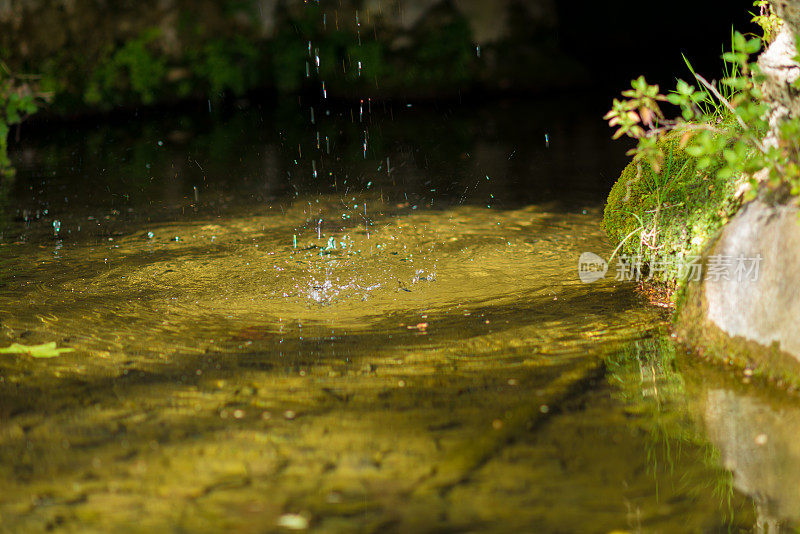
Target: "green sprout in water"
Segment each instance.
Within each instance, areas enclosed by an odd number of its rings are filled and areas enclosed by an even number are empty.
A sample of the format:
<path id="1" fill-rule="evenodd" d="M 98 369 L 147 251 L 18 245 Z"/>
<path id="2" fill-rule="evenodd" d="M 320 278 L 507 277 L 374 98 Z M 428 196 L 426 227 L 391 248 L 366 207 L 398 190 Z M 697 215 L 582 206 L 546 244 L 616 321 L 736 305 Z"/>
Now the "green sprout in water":
<path id="1" fill-rule="evenodd" d="M 50 342 L 37 345 L 24 345 L 16 343 L 4 348 L 0 348 L 0 354 L 16 354 L 27 355 L 36 358 L 51 358 L 59 356 L 63 353 L 75 351 L 71 348 L 56 348 L 56 342 Z"/>

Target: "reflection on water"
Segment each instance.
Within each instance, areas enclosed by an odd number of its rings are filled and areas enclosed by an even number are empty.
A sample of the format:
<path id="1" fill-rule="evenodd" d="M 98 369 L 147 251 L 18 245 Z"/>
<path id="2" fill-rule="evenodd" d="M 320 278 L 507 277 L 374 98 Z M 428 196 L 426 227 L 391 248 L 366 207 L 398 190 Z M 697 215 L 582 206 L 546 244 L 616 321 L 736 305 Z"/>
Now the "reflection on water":
<path id="1" fill-rule="evenodd" d="M 722 465 L 733 473 L 733 484 L 738 490 L 751 496 L 755 501 L 758 519 L 756 531 L 771 532 L 795 531 L 800 521 L 800 489 L 796 483 L 800 472 L 800 448 L 796 438 L 800 430 L 800 406 L 774 393 L 743 385 L 730 378 L 710 375 L 706 372 L 702 383 L 691 384 L 698 392 L 694 399 L 693 411 L 706 429 L 708 437 L 720 451 Z"/>
<path id="2" fill-rule="evenodd" d="M 276 110 L 251 109 L 223 116 L 162 116 L 85 129 L 55 128 L 28 140 L 23 151 L 13 154 L 19 171 L 6 215 L 31 222 L 46 220 L 42 227 L 52 233 L 52 220 L 81 216 L 61 232 L 71 236 L 79 227 L 88 232 L 113 231 L 113 222 L 176 220 L 195 210 L 208 217 L 277 206 L 296 195 L 334 194 L 346 200 L 347 194 L 371 192 L 391 203 L 408 203 L 413 208 L 434 207 L 456 203 L 504 208 L 557 200 L 576 208 L 600 200 L 625 161 L 622 149 L 613 145 L 601 120 L 595 120 L 572 102 L 555 100 L 536 104 L 513 102 L 477 109 L 473 106 L 413 107 L 374 105 L 371 113 L 359 122 L 356 108 L 336 108 L 320 114 L 312 127 L 306 119 L 306 109 L 293 102 Z M 369 135 L 368 151 L 362 153 L 365 131 Z"/>
<path id="3" fill-rule="evenodd" d="M 696 414 L 717 413 L 694 403 L 694 396 L 724 409 L 715 393 L 694 394 L 705 383 L 697 369 L 680 364 L 659 312 L 647 306 L 630 285 L 607 280 L 587 285 L 577 280 L 577 258 L 583 250 L 608 254 L 597 201 L 619 153 L 607 151 L 606 133 L 586 121 L 563 121 L 564 111 L 551 103 L 545 106 L 500 106 L 471 111 L 387 109 L 370 117 L 370 152 L 364 158 L 359 131 L 346 109 L 320 126 L 320 137 L 279 114 L 244 112 L 207 123 L 177 117 L 61 137 L 55 132 L 25 153 L 17 180 L 8 193 L 0 252 L 0 326 L 3 344 L 54 342 L 77 350 L 46 361 L 13 355 L 0 357 L 0 510 L 4 528 L 103 531 L 180 530 L 262 532 L 293 524 L 323 532 L 383 531 L 741 531 L 784 513 L 771 504 L 792 495 L 747 474 L 710 415 L 706 436 Z M 532 146 L 547 131 L 551 145 Z"/>

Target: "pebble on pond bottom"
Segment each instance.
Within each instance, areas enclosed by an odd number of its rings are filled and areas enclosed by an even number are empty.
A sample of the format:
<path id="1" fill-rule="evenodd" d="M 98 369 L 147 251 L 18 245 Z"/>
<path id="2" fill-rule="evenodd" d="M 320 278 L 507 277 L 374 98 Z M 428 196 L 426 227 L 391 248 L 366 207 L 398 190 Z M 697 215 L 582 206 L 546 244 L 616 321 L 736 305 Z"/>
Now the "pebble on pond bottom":
<path id="1" fill-rule="evenodd" d="M 277 522 L 277 525 L 284 528 L 292 530 L 306 530 L 309 526 L 309 521 L 304 516 L 297 514 L 285 514 L 280 516 Z"/>

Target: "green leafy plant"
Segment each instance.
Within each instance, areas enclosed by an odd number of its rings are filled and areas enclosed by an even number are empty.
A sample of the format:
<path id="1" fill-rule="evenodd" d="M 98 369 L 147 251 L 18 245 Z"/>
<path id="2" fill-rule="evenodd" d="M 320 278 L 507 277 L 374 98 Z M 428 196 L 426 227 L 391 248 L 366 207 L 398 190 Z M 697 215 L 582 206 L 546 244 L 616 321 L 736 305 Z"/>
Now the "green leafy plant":
<path id="1" fill-rule="evenodd" d="M 723 51 L 723 75 L 720 81 L 708 81 L 694 69 L 688 59 L 684 59 L 694 79 L 692 83 L 680 79 L 673 90 L 665 93 L 641 77 L 632 81 L 631 88 L 622 93 L 623 98 L 615 100 L 605 117 L 616 130 L 614 138 L 626 136 L 636 140 L 636 146 L 628 152 L 632 159 L 610 193 L 603 220 L 608 234 L 618 242 L 623 253 L 658 260 L 668 256 L 697 257 L 710 239 L 745 200 L 764 195 L 778 201 L 800 201 L 800 119 L 785 120 L 775 132 L 767 121 L 767 106 L 762 99 L 761 88 L 766 78 L 755 60 L 765 40 L 773 39 L 781 23 L 766 3 L 756 1 L 765 39 L 732 32 L 730 48 Z M 669 284 L 681 281 L 681 272 L 664 270 L 661 279 Z"/>
<path id="2" fill-rule="evenodd" d="M 50 94 L 39 91 L 37 87 L 38 77 L 29 75 L 19 75 L 12 72 L 4 62 L 0 61 L 0 177 L 8 177 L 14 175 L 14 169 L 8 156 L 7 149 L 8 136 L 12 126 L 20 123 L 38 110 L 39 106 L 50 99 Z"/>
<path id="3" fill-rule="evenodd" d="M 637 165 L 646 162 L 658 173 L 664 158 L 664 153 L 657 145 L 658 138 L 668 132 L 677 131 L 682 132 L 681 146 L 688 154 L 697 159 L 697 169 L 708 169 L 721 155 L 725 163 L 715 172 L 719 178 L 729 179 L 740 176 L 749 176 L 752 188 L 745 194 L 750 198 L 755 196 L 759 182 L 753 175 L 765 168 L 768 175 L 767 184 L 776 190 L 787 189 L 794 195 L 800 194 L 800 124 L 797 120 L 787 121 L 782 125 L 777 143 L 769 145 L 763 141 L 768 128 L 766 117 L 767 106 L 762 102 L 760 86 L 764 79 L 757 63 L 750 59 L 761 50 L 761 38 L 748 38 L 737 32 L 732 35 L 732 50 L 723 54 L 727 74 L 720 83 L 710 82 L 694 71 L 697 86 L 679 79 L 675 90 L 665 95 L 661 93 L 658 86 L 648 84 L 643 76 L 633 81 L 631 89 L 622 93 L 624 100 L 614 100 L 612 109 L 605 116 L 611 126 L 617 128 L 614 138 L 625 135 L 637 140 L 637 146 L 629 151 Z M 675 118 L 667 118 L 661 108 L 662 104 L 670 104 L 678 108 L 680 114 Z"/>
<path id="4" fill-rule="evenodd" d="M 761 27 L 763 34 L 763 40 L 767 43 L 771 43 L 777 36 L 781 28 L 782 23 L 775 13 L 772 7 L 767 0 L 756 0 L 753 5 L 760 10 L 758 13 L 751 13 L 752 17 L 751 21 L 757 24 Z"/>

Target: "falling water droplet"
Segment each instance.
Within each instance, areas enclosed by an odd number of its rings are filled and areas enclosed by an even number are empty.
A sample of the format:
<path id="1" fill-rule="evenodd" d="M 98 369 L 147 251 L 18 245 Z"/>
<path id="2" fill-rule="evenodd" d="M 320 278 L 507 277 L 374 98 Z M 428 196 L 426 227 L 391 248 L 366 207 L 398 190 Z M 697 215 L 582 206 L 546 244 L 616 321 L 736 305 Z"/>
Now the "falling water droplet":
<path id="1" fill-rule="evenodd" d="M 323 80 L 322 85 L 322 90 L 323 98 L 327 99 L 327 93 L 325 85 L 325 83 Z"/>
<path id="2" fill-rule="evenodd" d="M 480 45 L 476 45 L 476 54 L 479 59 L 481 55 L 481 52 Z"/>
<path id="3" fill-rule="evenodd" d="M 549 136 L 546 132 L 544 136 L 545 142 L 545 144 L 546 148 L 549 148 L 550 141 Z"/>
<path id="4" fill-rule="evenodd" d="M 360 61 L 358 61 L 358 74 L 359 78 L 361 76 L 362 66 L 362 62 Z"/>
<path id="5" fill-rule="evenodd" d="M 54 220 L 53 223 L 54 235 L 58 235 L 59 232 L 61 227 L 61 222 L 58 220 Z"/>
<path id="6" fill-rule="evenodd" d="M 310 109 L 310 114 L 311 124 L 315 124 L 315 118 L 314 109 L 312 106 Z"/>
<path id="7" fill-rule="evenodd" d="M 316 167 L 316 161 L 314 160 L 312 160 L 312 167 L 313 177 L 316 178 L 317 178 L 318 175 Z"/>

